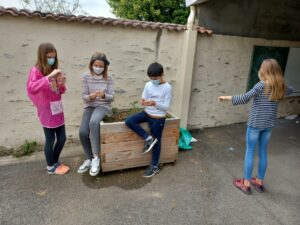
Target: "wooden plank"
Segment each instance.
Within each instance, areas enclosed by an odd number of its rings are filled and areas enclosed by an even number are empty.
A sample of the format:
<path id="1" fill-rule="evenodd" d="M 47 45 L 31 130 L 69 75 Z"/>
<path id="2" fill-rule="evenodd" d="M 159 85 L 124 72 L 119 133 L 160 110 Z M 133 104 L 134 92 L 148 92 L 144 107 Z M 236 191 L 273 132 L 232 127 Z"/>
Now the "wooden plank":
<path id="1" fill-rule="evenodd" d="M 101 158 L 103 163 L 109 163 L 119 161 L 125 161 L 135 159 L 136 161 L 137 162 L 142 161 L 145 159 L 151 159 L 152 155 L 153 154 L 148 153 L 146 154 L 142 154 L 142 152 L 140 148 L 137 149 L 122 151 L 107 152 L 103 153 L 101 151 Z M 178 146 L 174 145 L 176 146 L 166 146 L 163 148 L 162 148 L 160 157 L 163 158 L 166 156 L 172 155 L 173 156 L 178 154 Z"/>
<path id="2" fill-rule="evenodd" d="M 143 141 L 140 137 L 139 139 L 133 141 L 119 142 L 103 144 L 101 146 L 101 152 L 105 153 L 109 152 L 120 151 L 132 150 L 137 149 L 143 149 L 144 145 L 144 139 Z M 164 146 L 168 146 L 177 145 L 178 139 L 179 138 L 173 137 L 165 137 L 167 138 L 163 138 L 162 141 L 161 145 L 162 147 L 162 152 L 164 148 Z"/>
<path id="3" fill-rule="evenodd" d="M 105 123 L 101 122 L 103 123 L 100 123 L 100 133 L 103 134 L 108 133 L 123 132 L 127 132 L 132 130 L 126 126 L 125 123 L 126 122 L 121 122 Z M 166 127 L 170 127 L 174 126 L 179 127 L 180 121 L 179 119 L 173 118 L 169 118 L 171 119 L 166 119 L 165 126 Z M 141 125 L 145 130 L 149 131 L 148 123 L 141 123 Z"/>
<path id="4" fill-rule="evenodd" d="M 126 162 L 135 162 L 137 163 L 142 162 L 146 162 L 144 161 L 150 162 L 152 155 L 150 154 L 146 154 L 142 155 L 140 151 L 134 150 L 136 151 L 117 152 L 109 153 L 105 153 L 101 154 L 101 157 L 102 163 L 106 163 L 111 164 L 109 163 L 121 162 L 124 164 L 126 164 Z"/>
<path id="5" fill-rule="evenodd" d="M 150 165 L 151 159 L 144 159 L 142 160 L 137 162 L 136 160 L 130 160 L 120 161 L 108 163 L 102 163 L 101 166 L 103 172 L 105 172 L 123 169 L 139 167 L 144 166 Z M 176 155 L 172 155 L 163 157 L 160 158 L 160 163 L 168 163 L 173 162 L 177 160 L 177 153 Z"/>
<path id="6" fill-rule="evenodd" d="M 109 133 L 101 134 L 101 140 L 100 138 L 101 144 L 111 143 L 122 142 L 130 141 L 139 140 L 142 138 L 132 131 L 128 131 L 130 132 L 124 132 L 112 133 L 114 134 Z M 174 137 L 179 138 L 179 129 L 176 127 L 172 127 L 164 129 L 162 136 L 162 138 L 170 137 Z"/>

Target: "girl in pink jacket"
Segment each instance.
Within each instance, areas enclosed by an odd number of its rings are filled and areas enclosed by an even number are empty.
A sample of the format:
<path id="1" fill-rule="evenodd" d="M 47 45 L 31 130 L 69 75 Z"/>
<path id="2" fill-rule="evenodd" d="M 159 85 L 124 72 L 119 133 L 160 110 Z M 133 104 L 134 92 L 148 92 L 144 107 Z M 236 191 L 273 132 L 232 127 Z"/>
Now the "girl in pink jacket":
<path id="1" fill-rule="evenodd" d="M 27 85 L 27 94 L 34 105 L 37 109 L 37 113 L 45 135 L 45 144 L 44 149 L 47 166 L 47 170 L 48 174 L 57 174 L 61 175 L 67 173 L 70 169 L 69 167 L 59 162 L 59 157 L 65 143 L 66 137 L 63 108 L 61 99 L 61 95 L 65 93 L 66 89 L 65 84 L 65 78 L 62 72 L 58 67 L 57 51 L 51 43 L 41 43 L 38 49 L 38 58 L 35 66 L 31 68 L 28 78 Z"/>

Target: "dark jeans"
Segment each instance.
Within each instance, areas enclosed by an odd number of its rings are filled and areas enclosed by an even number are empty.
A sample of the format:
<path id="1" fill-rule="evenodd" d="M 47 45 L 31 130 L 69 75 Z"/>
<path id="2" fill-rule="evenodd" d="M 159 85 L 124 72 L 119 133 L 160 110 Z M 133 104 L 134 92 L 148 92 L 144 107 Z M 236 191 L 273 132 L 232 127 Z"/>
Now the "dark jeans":
<path id="1" fill-rule="evenodd" d="M 145 140 L 149 137 L 149 134 L 138 124 L 144 122 L 148 122 L 151 133 L 152 136 L 158 140 L 158 141 L 152 150 L 152 163 L 150 163 L 154 166 L 158 166 L 160 156 L 161 148 L 161 138 L 165 122 L 165 118 L 151 118 L 145 111 L 138 113 L 131 116 L 127 118 L 125 122 L 128 127 L 130 128 L 141 137 Z"/>
<path id="2" fill-rule="evenodd" d="M 45 142 L 44 151 L 47 163 L 48 166 L 52 166 L 56 163 L 58 163 L 59 157 L 65 143 L 66 139 L 65 124 L 61 126 L 56 128 L 47 128 L 43 127 L 46 141 Z M 56 138 L 56 143 L 55 141 Z"/>

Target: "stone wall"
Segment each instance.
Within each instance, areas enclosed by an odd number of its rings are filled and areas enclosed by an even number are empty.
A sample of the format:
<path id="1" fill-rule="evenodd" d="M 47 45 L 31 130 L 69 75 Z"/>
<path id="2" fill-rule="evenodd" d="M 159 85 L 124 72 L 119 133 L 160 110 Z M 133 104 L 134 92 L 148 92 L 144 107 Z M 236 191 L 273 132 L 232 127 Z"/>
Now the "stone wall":
<path id="1" fill-rule="evenodd" d="M 148 65 L 157 60 L 164 65 L 166 80 L 173 85 L 173 106 L 178 96 L 179 77 L 184 75 L 178 72 L 181 65 L 182 47 L 184 32 L 135 28 L 76 22 L 57 21 L 49 19 L 43 20 L 36 17 L 31 18 L 19 16 L 1 15 L 0 20 L 0 102 L 1 106 L 0 129 L 0 147 L 14 147 L 22 144 L 27 140 L 35 140 L 42 143 L 44 138 L 43 132 L 36 115 L 36 111 L 28 99 L 26 92 L 26 81 L 30 67 L 35 64 L 38 45 L 43 42 L 51 42 L 57 47 L 60 66 L 67 75 L 67 82 L 68 90 L 63 99 L 66 121 L 66 129 L 69 140 L 78 139 L 78 131 L 83 109 L 83 104 L 81 98 L 81 74 L 88 70 L 87 66 L 91 56 L 96 51 L 101 51 L 105 53 L 110 61 L 109 74 L 114 78 L 116 94 L 112 107 L 123 108 L 128 108 L 133 101 L 139 100 L 145 83 L 148 79 L 146 71 Z M 229 103 L 221 104 L 217 100 L 218 95 L 243 93 L 246 89 L 252 54 L 253 45 L 262 45 L 300 47 L 300 42 L 282 41 L 272 41 L 263 39 L 216 35 L 209 36 L 200 34 L 198 36 L 188 123 L 189 128 L 197 128 L 210 127 L 246 121 L 249 105 L 232 107 Z M 283 115 L 300 113 L 299 97 L 294 97 L 286 100 L 280 105 L 279 114 Z"/>
<path id="2" fill-rule="evenodd" d="M 219 95 L 232 95 L 246 92 L 253 50 L 253 45 L 292 47 L 300 47 L 300 42 L 284 41 L 275 41 L 263 39 L 239 37 L 235 36 L 213 35 L 212 37 L 198 36 L 196 56 L 194 68 L 193 80 L 188 125 L 189 128 L 196 128 L 211 127 L 247 121 L 248 115 L 248 111 L 251 104 L 237 106 L 233 107 L 231 103 L 221 103 L 216 100 Z M 284 116 L 290 114 L 300 114 L 300 97 L 291 97 L 280 103 L 279 110 L 279 116 Z"/>
<path id="3" fill-rule="evenodd" d="M 105 53 L 110 61 L 109 74 L 114 78 L 116 94 L 112 107 L 123 108 L 128 108 L 131 102 L 139 100 L 145 83 L 148 79 L 146 72 L 148 65 L 157 60 L 164 65 L 166 78 L 173 86 L 173 95 L 177 93 L 176 89 L 177 72 L 180 65 L 183 32 L 163 30 L 139 29 L 125 27 L 105 26 L 97 24 L 48 20 L 42 20 L 38 18 L 14 17 L 9 15 L 0 17 L 0 93 L 1 97 L 0 138 L 0 146 L 13 146 L 23 144 L 26 139 L 31 140 L 43 141 L 43 131 L 37 119 L 35 109 L 29 101 L 26 94 L 26 81 L 30 67 L 35 64 L 38 45 L 43 42 L 52 42 L 57 49 L 60 66 L 66 74 L 68 91 L 63 97 L 63 101 L 65 113 L 67 134 L 69 139 L 78 138 L 78 130 L 83 110 L 81 95 L 81 74 L 88 69 L 88 65 L 90 58 L 95 51 L 101 51 Z"/>

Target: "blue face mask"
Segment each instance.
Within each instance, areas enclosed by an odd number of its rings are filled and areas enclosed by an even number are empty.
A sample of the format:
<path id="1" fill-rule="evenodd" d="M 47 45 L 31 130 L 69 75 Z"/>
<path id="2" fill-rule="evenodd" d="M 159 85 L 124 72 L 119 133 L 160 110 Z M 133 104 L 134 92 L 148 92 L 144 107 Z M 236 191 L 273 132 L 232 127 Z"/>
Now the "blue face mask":
<path id="1" fill-rule="evenodd" d="M 53 66 L 55 63 L 55 58 L 47 58 L 47 62 L 49 66 Z"/>
<path id="2" fill-rule="evenodd" d="M 151 80 L 152 84 L 156 86 L 158 86 L 160 84 L 160 80 Z"/>

